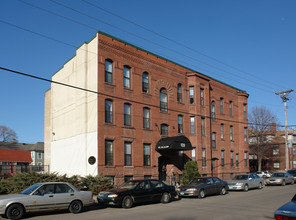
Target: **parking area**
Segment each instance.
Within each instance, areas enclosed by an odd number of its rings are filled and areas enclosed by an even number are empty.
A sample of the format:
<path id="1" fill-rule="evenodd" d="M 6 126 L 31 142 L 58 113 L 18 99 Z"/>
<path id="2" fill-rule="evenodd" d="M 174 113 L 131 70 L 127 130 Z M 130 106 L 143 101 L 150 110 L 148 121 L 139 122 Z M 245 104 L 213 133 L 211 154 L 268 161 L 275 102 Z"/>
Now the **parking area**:
<path id="1" fill-rule="evenodd" d="M 26 215 L 24 219 L 40 219 L 44 220 L 55 219 L 69 219 L 73 220 L 77 219 L 95 219 L 110 220 L 114 219 L 127 220 L 134 219 L 149 220 L 153 219 L 162 220 L 174 220 L 217 219 L 221 220 L 225 219 L 253 219 L 257 220 L 264 219 L 273 219 L 273 212 L 282 205 L 290 200 L 296 192 L 296 185 L 287 185 L 285 186 L 271 186 L 265 187 L 261 190 L 249 190 L 248 192 L 234 191 L 236 192 L 230 191 L 226 196 L 210 196 L 203 199 L 193 198 L 187 198 L 177 199 L 167 204 L 157 203 L 138 205 L 130 209 L 126 209 L 113 207 L 102 208 L 95 206 L 88 208 L 81 213 L 74 215 L 65 211 L 58 212 L 40 213 Z"/>

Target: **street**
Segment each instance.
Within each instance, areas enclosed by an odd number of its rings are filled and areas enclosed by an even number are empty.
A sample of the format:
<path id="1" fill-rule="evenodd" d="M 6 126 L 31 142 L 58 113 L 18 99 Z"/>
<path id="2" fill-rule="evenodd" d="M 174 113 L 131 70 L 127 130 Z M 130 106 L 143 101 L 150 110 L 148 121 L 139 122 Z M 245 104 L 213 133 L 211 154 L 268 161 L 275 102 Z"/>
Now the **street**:
<path id="1" fill-rule="evenodd" d="M 228 195 L 223 196 L 219 195 L 206 197 L 205 199 L 191 198 L 186 198 L 178 199 L 167 204 L 158 203 L 137 205 L 129 209 L 111 207 L 105 208 L 100 208 L 96 205 L 85 209 L 81 214 L 72 214 L 67 211 L 27 214 L 24 219 L 36 219 L 40 220 L 59 219 L 69 219 L 73 220 L 78 219 L 96 219 L 109 220 L 117 219 L 124 220 L 137 219 L 146 220 L 150 219 L 161 220 L 172 220 L 217 219 L 221 220 L 238 219 L 249 219 L 256 220 L 273 219 L 273 214 L 275 210 L 285 203 L 292 199 L 293 196 L 296 192 L 296 185 L 289 185 L 285 186 L 271 186 L 265 187 L 261 190 L 250 190 L 247 192 L 238 192 L 230 191 Z"/>

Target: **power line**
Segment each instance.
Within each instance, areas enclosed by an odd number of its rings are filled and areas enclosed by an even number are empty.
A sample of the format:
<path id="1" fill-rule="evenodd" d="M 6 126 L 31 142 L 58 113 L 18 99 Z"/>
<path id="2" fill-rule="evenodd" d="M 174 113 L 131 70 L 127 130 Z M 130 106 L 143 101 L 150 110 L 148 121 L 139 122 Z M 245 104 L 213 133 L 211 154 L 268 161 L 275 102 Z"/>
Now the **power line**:
<path id="1" fill-rule="evenodd" d="M 170 48 L 169 48 L 140 36 L 126 30 L 118 27 L 114 25 L 108 23 L 102 20 L 84 13 L 78 10 L 72 8 L 61 3 L 51 0 L 51 2 L 73 11 L 87 17 L 100 22 L 107 25 L 133 36 L 146 41 L 157 46 L 175 53 L 208 66 L 216 69 L 220 71 L 228 73 L 232 75 L 236 76 L 238 75 L 220 68 L 213 65 L 197 59 Z M 22 0 L 18 0 L 21 2 L 30 6 L 46 12 L 62 18 L 78 24 L 96 30 L 98 30 L 95 28 L 80 22 L 78 22 L 65 16 L 63 16 L 51 11 L 35 5 L 30 3 L 28 3 Z M 269 87 L 269 86 L 259 83 L 261 82 L 251 80 L 248 78 L 244 78 L 240 76 L 238 77 L 256 84 L 260 84 L 266 87 Z M 274 89 L 275 88 L 271 87 L 270 88 Z M 230 79 L 234 81 L 236 80 Z M 250 86 L 253 87 L 255 86 Z"/>
<path id="2" fill-rule="evenodd" d="M 90 5 L 107 13 L 119 18 L 140 28 L 156 35 L 162 38 L 174 43 L 187 49 L 203 56 L 210 59 L 215 61 L 216 62 L 224 65 L 238 71 L 249 75 L 253 77 L 255 77 L 264 81 L 269 81 L 265 78 L 263 79 L 258 77 L 258 76 L 245 71 L 221 61 L 213 57 L 199 51 L 191 47 L 189 47 L 186 45 L 175 40 L 167 37 L 146 27 L 119 15 L 111 12 L 101 7 L 86 0 L 81 0 L 84 2 Z M 278 87 L 278 85 L 273 83 L 274 82 L 269 82 L 269 83 L 274 85 Z M 53 0 L 49 0 L 51 1 L 57 3 Z"/>
<path id="3" fill-rule="evenodd" d="M 80 87 L 52 80 L 47 79 L 42 77 L 35 76 L 30 74 L 2 67 L 0 67 L 2 70 L 20 75 L 48 82 L 68 87 L 75 89 L 100 95 L 108 97 L 115 99 L 121 100 L 138 104 L 155 108 L 160 108 L 160 106 L 158 106 L 133 100 L 128 99 L 115 96 L 92 90 L 87 89 Z M 191 113 L 174 109 L 168 108 L 168 110 L 175 112 L 184 114 L 197 116 L 205 118 L 213 118 L 210 116 L 206 116 L 204 115 Z M 231 120 L 219 118 L 216 117 L 216 121 L 222 121 L 240 124 L 251 125 L 255 125 L 257 124 L 251 123 Z M 277 125 L 280 126 L 282 125 Z"/>

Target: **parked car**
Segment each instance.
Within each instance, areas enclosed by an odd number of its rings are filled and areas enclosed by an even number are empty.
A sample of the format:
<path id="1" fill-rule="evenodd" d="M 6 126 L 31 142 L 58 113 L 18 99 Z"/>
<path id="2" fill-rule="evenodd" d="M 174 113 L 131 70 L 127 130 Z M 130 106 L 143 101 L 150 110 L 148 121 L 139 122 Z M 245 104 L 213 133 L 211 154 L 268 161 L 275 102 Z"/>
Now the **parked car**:
<path id="1" fill-rule="evenodd" d="M 242 190 L 247 191 L 252 188 L 256 188 L 261 189 L 264 185 L 264 179 L 256 174 L 242 174 L 234 176 L 234 178 L 228 182 L 229 191 L 230 190 Z"/>
<path id="2" fill-rule="evenodd" d="M 108 205 L 113 205 L 120 206 L 124 208 L 131 208 L 134 203 L 139 203 L 157 201 L 164 203 L 170 202 L 171 198 L 175 197 L 177 194 L 174 186 L 167 185 L 161 181 L 157 180 L 130 180 L 118 187 L 107 191 L 103 191 L 99 193 L 97 200 L 99 205 L 103 204 Z"/>
<path id="3" fill-rule="evenodd" d="M 187 184 L 180 187 L 179 186 L 178 193 L 179 191 L 179 196 L 196 196 L 200 198 L 203 198 L 208 195 L 219 194 L 224 195 L 228 192 L 228 187 L 227 182 L 220 179 L 216 177 L 202 177 L 194 179 Z"/>
<path id="4" fill-rule="evenodd" d="M 266 178 L 271 177 L 271 174 L 267 171 L 257 171 L 256 174 L 261 177 Z"/>
<path id="5" fill-rule="evenodd" d="M 275 211 L 274 215 L 274 219 L 277 220 L 283 220 L 296 219 L 296 194 L 295 194 L 291 201 L 280 207 L 280 208 Z"/>
<path id="6" fill-rule="evenodd" d="M 290 173 L 286 172 L 276 172 L 278 173 L 273 173 L 271 177 L 267 179 L 266 180 L 266 184 L 269 185 L 283 185 L 283 186 L 289 183 L 292 184 L 294 184 L 294 178 Z"/>
<path id="7" fill-rule="evenodd" d="M 72 185 L 68 183 L 60 182 L 45 182 L 34 184 L 18 194 L 9 195 L 5 196 L 0 196 L 0 214 L 5 216 L 11 219 L 21 219 L 25 212 L 30 212 L 43 211 L 63 209 L 69 209 L 69 211 L 73 213 L 77 213 L 81 212 L 84 206 L 92 205 L 94 203 L 93 196 L 92 192 L 86 191 L 80 191 Z"/>
<path id="8" fill-rule="evenodd" d="M 286 171 L 293 176 L 295 181 L 296 179 L 296 169 L 294 169 Z"/>

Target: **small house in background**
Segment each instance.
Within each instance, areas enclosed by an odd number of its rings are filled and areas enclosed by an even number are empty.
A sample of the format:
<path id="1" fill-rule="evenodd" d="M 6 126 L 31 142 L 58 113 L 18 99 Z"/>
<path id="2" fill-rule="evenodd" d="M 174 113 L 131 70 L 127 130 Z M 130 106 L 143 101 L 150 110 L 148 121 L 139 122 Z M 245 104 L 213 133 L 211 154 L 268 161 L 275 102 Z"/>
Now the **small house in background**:
<path id="1" fill-rule="evenodd" d="M 16 172 L 27 172 L 31 171 L 44 172 L 44 142 L 38 142 L 35 144 L 19 143 L 13 142 L 0 142 L 0 177 L 3 177 L 12 175 Z"/>

